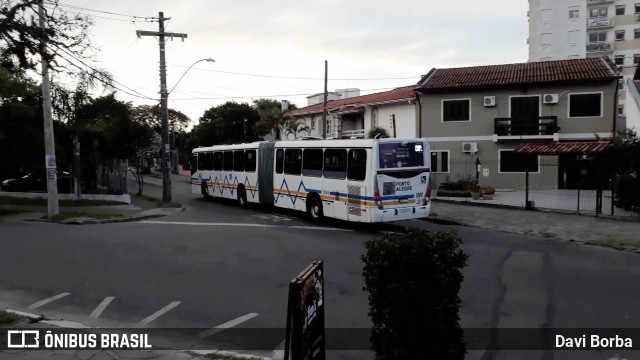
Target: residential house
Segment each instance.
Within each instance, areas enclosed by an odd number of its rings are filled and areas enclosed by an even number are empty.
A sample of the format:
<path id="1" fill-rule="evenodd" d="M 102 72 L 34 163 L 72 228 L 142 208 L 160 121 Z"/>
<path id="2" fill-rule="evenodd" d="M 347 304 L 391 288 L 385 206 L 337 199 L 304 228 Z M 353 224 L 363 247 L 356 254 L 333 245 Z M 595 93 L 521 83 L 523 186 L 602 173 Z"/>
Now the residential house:
<path id="1" fill-rule="evenodd" d="M 606 57 L 441 69 L 433 69 L 420 80 L 418 89 L 420 133 L 431 141 L 433 179 L 437 186 L 444 181 L 453 181 L 463 178 L 477 178 L 480 184 L 503 188 L 522 189 L 525 185 L 525 173 L 529 171 L 531 188 L 548 189 L 575 188 L 579 186 L 593 186 L 593 170 L 588 159 L 571 151 L 555 155 L 519 154 L 513 150 L 527 143 L 592 142 L 597 139 L 610 139 L 616 128 L 618 71 L 614 63 Z M 576 147 L 560 147 L 572 149 Z"/>
<path id="2" fill-rule="evenodd" d="M 322 122 L 324 107 L 323 102 L 286 112 L 287 117 L 300 124 L 306 125 L 309 131 L 302 131 L 295 134 L 284 129 L 281 139 L 293 139 L 307 136 L 324 138 L 364 138 L 369 130 L 375 127 L 385 128 L 391 136 L 402 137 L 415 137 L 418 133 L 417 127 L 415 97 L 414 93 L 415 85 L 398 88 L 388 91 L 327 101 L 327 123 Z M 353 92 L 355 89 L 343 89 Z M 304 126 L 298 126 L 301 130 Z"/>
<path id="3" fill-rule="evenodd" d="M 632 79 L 627 79 L 626 82 L 625 88 L 627 95 L 627 103 L 626 122 L 627 128 L 631 129 L 637 132 L 640 132 L 640 64 L 638 64 L 634 75 Z"/>

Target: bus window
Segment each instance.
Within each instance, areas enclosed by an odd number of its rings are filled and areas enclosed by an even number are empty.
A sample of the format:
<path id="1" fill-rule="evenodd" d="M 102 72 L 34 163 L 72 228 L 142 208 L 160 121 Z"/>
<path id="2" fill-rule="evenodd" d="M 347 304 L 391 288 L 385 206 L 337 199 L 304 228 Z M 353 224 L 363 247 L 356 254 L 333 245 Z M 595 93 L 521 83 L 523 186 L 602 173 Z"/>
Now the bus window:
<path id="1" fill-rule="evenodd" d="M 233 152 L 234 159 L 233 162 L 233 170 L 237 172 L 244 172 L 244 166 L 245 168 L 244 159 L 245 155 L 243 150 L 237 150 Z"/>
<path id="2" fill-rule="evenodd" d="M 281 174 L 283 173 L 284 155 L 284 153 L 283 149 L 278 149 L 276 152 L 276 173 Z"/>
<path id="3" fill-rule="evenodd" d="M 203 170 L 213 170 L 213 153 L 209 152 L 204 152 L 206 153 L 201 153 L 201 164 L 200 169 Z"/>
<path id="4" fill-rule="evenodd" d="M 323 173 L 325 178 L 340 179 L 344 179 L 346 175 L 347 165 L 347 149 L 326 149 L 324 153 L 324 171 Z"/>
<path id="5" fill-rule="evenodd" d="M 424 166 L 424 151 L 422 143 L 412 142 L 410 143 L 383 143 L 379 144 L 380 163 L 379 164 L 380 168 L 396 168 L 419 167 Z"/>
<path id="6" fill-rule="evenodd" d="M 348 162 L 347 177 L 350 180 L 362 181 L 365 180 L 367 167 L 366 166 L 367 155 L 366 150 L 362 149 L 350 149 L 349 152 Z"/>
<path id="7" fill-rule="evenodd" d="M 217 152 L 213 153 L 213 170 L 220 171 L 222 170 L 223 158 L 223 153 L 221 152 Z"/>
<path id="8" fill-rule="evenodd" d="M 233 151 L 224 151 L 223 154 L 224 154 L 223 163 L 223 170 L 228 171 L 232 171 L 233 169 Z"/>
<path id="9" fill-rule="evenodd" d="M 321 177 L 322 175 L 322 165 L 323 153 L 322 149 L 305 149 L 303 153 L 302 175 L 306 176 Z"/>
<path id="10" fill-rule="evenodd" d="M 302 149 L 285 149 L 284 168 L 284 173 L 291 175 L 300 175 L 302 166 Z"/>
<path id="11" fill-rule="evenodd" d="M 248 172 L 255 172 L 256 168 L 256 162 L 257 164 L 256 157 L 256 150 L 246 150 L 245 153 L 245 171 Z"/>
<path id="12" fill-rule="evenodd" d="M 198 171 L 198 155 L 197 153 L 192 155 L 189 166 L 190 168 L 191 174 L 192 174 Z"/>

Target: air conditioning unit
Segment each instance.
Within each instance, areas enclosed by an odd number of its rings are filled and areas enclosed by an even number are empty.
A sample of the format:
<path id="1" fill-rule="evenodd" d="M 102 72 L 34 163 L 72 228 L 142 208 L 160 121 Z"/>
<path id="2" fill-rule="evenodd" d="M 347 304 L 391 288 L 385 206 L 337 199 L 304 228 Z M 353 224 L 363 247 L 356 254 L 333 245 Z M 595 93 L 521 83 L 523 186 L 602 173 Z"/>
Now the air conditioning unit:
<path id="1" fill-rule="evenodd" d="M 466 153 L 474 153 L 478 152 L 478 144 L 475 142 L 470 142 L 466 143 L 462 143 L 462 151 Z"/>
<path id="2" fill-rule="evenodd" d="M 487 107 L 492 107 L 496 105 L 496 97 L 494 96 L 485 96 L 484 99 L 484 106 Z"/>
<path id="3" fill-rule="evenodd" d="M 635 19 L 636 17 L 636 21 L 640 21 L 640 14 L 636 14 Z"/>
<path id="4" fill-rule="evenodd" d="M 543 103 L 546 104 L 557 104 L 559 100 L 559 95 L 557 94 L 545 94 L 543 99 Z"/>

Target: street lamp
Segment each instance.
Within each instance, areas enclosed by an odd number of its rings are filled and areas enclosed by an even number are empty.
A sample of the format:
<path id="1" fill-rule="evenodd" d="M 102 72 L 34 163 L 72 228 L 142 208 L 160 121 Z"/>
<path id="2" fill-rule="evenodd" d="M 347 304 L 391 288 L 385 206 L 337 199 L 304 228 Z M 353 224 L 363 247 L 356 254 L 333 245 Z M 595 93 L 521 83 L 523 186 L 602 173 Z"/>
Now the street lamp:
<path id="1" fill-rule="evenodd" d="M 212 62 L 216 62 L 211 58 L 204 58 L 206 59 L 201 59 L 193 63 L 183 74 L 173 87 L 167 93 L 166 80 L 166 75 L 163 77 L 162 75 L 166 74 L 166 71 L 161 71 L 161 102 L 162 132 L 163 154 L 162 159 L 163 187 L 163 202 L 168 205 L 172 202 L 171 185 L 171 181 L 169 165 L 170 145 L 168 123 L 168 96 L 176 87 L 192 67 L 198 63 L 203 61 Z M 160 62 L 164 63 L 163 58 Z"/>

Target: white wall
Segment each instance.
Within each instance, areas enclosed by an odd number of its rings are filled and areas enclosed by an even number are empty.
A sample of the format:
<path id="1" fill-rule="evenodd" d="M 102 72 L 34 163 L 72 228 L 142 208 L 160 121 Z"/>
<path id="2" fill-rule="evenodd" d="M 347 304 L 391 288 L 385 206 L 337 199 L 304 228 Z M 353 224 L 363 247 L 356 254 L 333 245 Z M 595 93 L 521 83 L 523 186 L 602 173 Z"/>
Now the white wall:
<path id="1" fill-rule="evenodd" d="M 365 131 L 368 132 L 372 127 L 372 110 L 377 107 L 378 111 L 378 126 L 386 129 L 392 137 L 393 135 L 393 131 L 392 127 L 391 116 L 395 113 L 396 125 L 396 137 L 416 137 L 417 135 L 416 127 L 417 121 L 416 117 L 417 115 L 416 106 L 407 102 L 403 102 L 401 103 L 391 104 L 385 105 L 367 106 L 365 113 Z"/>
<path id="2" fill-rule="evenodd" d="M 640 94 L 635 87 L 632 80 L 630 79 L 626 81 L 625 86 L 626 96 L 627 100 L 625 105 L 627 128 L 629 129 L 633 129 L 636 131 L 640 131 Z"/>
<path id="3" fill-rule="evenodd" d="M 588 16 L 586 4 L 586 0 L 566 0 L 562 1 L 554 0 L 529 0 L 529 61 L 559 60 L 573 57 L 584 58 L 586 55 L 586 43 L 587 39 L 586 30 L 586 25 Z M 569 45 L 569 31 L 578 31 L 578 42 L 574 45 Z M 569 7 L 578 7 L 579 13 L 579 18 L 575 19 L 569 19 Z M 541 40 L 541 34 L 551 33 L 551 45 L 542 45 Z M 551 17 L 550 21 L 544 22 L 541 15 L 543 10 L 551 10 Z M 610 4 L 609 14 L 615 14 L 615 8 Z"/>

